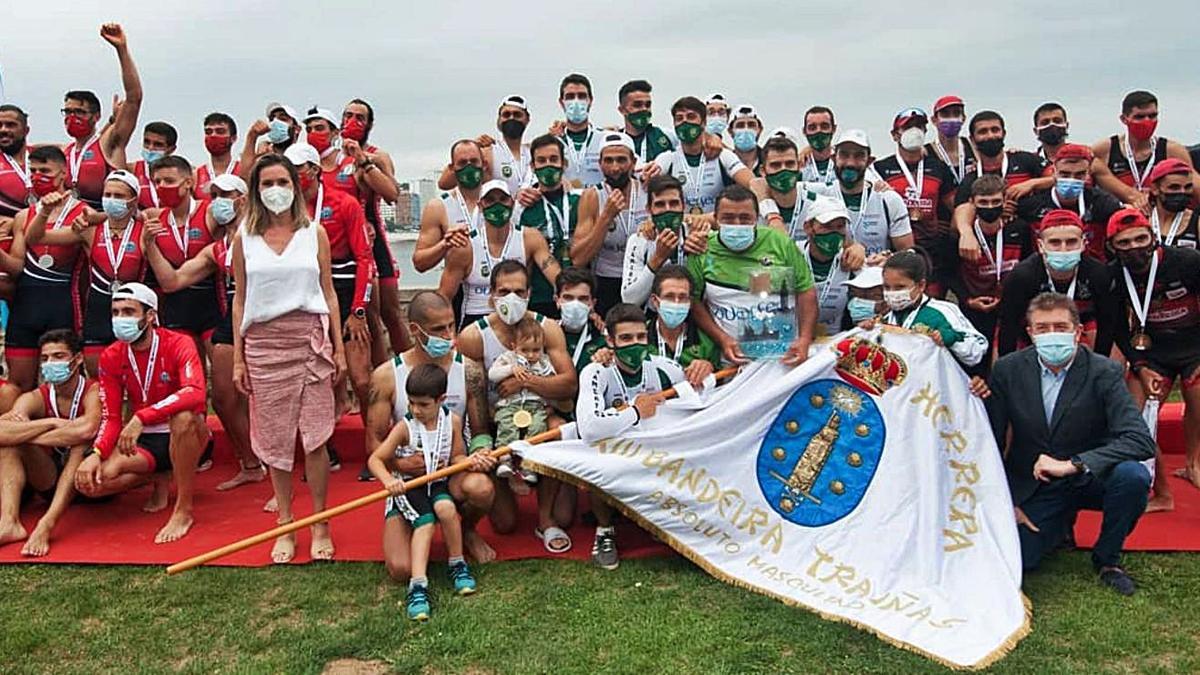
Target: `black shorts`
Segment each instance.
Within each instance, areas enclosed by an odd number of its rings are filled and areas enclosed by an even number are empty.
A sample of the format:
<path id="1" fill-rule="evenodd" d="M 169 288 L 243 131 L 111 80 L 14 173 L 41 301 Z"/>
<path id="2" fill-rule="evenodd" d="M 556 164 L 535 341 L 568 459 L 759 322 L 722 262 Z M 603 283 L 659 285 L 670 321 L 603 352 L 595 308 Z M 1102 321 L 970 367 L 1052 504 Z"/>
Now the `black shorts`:
<path id="1" fill-rule="evenodd" d="M 160 296 L 160 307 L 161 325 L 166 328 L 198 335 L 206 335 L 216 327 L 221 317 L 221 313 L 218 301 L 218 290 L 213 285 L 201 285 L 182 289 L 178 291 Z"/>
<path id="2" fill-rule="evenodd" d="M 333 284 L 339 307 L 339 313 L 343 329 L 350 315 L 355 293 L 355 281 L 352 279 L 342 279 L 334 278 Z"/>
<path id="3" fill-rule="evenodd" d="M 609 309 L 622 301 L 621 294 L 621 278 L 615 278 L 596 276 L 595 302 L 595 311 L 602 317 L 606 316 Z"/>
<path id="4" fill-rule="evenodd" d="M 112 330 L 111 303 L 111 295 L 101 292 L 89 287 L 83 325 L 83 342 L 86 347 L 104 347 L 113 343 L 116 339 Z"/>
<path id="5" fill-rule="evenodd" d="M 227 293 L 226 304 L 226 312 L 221 315 L 217 324 L 213 331 L 211 339 L 212 344 L 217 344 L 234 345 L 234 338 L 232 326 L 232 315 L 234 295 L 231 293 Z"/>
<path id="6" fill-rule="evenodd" d="M 378 276 L 380 280 L 395 278 L 398 276 L 395 262 L 387 242 L 386 233 L 382 227 L 375 225 L 375 235 L 372 247 L 372 253 Z"/>
<path id="7" fill-rule="evenodd" d="M 403 516 L 414 529 L 437 521 L 433 508 L 439 500 L 453 500 L 448 491 L 448 479 L 442 479 L 410 491 L 398 497 L 388 497 L 385 508 L 385 519 L 396 516 Z"/>
<path id="8" fill-rule="evenodd" d="M 163 472 L 172 470 L 173 466 L 171 460 L 169 451 L 170 445 L 170 433 L 143 433 L 138 437 L 136 451 L 148 459 L 151 472 Z"/>
<path id="9" fill-rule="evenodd" d="M 1193 336 L 1189 336 L 1186 331 L 1172 331 L 1166 334 L 1154 332 L 1150 333 L 1152 343 L 1145 364 L 1152 371 L 1171 380 L 1180 379 L 1182 388 L 1189 388 L 1189 380 L 1200 372 L 1200 342 Z"/>
<path id="10" fill-rule="evenodd" d="M 74 301 L 71 284 L 42 282 L 23 275 L 18 280 L 6 331 L 6 346 L 12 354 L 13 348 L 36 352 L 40 337 L 46 332 L 56 329 L 73 329 L 75 320 Z"/>

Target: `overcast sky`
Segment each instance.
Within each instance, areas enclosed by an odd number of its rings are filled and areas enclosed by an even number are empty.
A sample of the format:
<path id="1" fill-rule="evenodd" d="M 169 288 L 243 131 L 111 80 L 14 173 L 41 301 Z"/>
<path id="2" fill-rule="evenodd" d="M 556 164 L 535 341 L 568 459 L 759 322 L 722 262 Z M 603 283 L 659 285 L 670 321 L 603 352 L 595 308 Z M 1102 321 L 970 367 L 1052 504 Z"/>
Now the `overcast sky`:
<path id="1" fill-rule="evenodd" d="M 818 103 L 834 108 L 840 126 L 867 128 L 878 157 L 895 152 L 887 131 L 895 111 L 909 105 L 928 109 L 938 96 L 955 92 L 965 99 L 969 114 L 987 107 L 1002 112 L 1008 123 L 1010 145 L 1032 148 L 1031 111 L 1044 100 L 1059 100 L 1068 108 L 1072 139 L 1088 143 L 1117 131 L 1120 100 L 1129 89 L 1148 89 L 1159 95 L 1162 112 L 1159 133 L 1190 144 L 1200 137 L 1200 89 L 1195 83 L 1196 6 L 1194 0 L 1157 1 L 1148 3 L 1055 1 L 959 2 L 787 2 L 782 0 L 546 2 L 416 3 L 239 1 L 49 2 L 6 0 L 0 59 L 5 98 L 30 112 L 33 142 L 65 140 L 59 109 L 67 89 L 93 89 L 107 112 L 120 83 L 114 51 L 97 35 L 100 23 L 111 20 L 124 24 L 146 91 L 139 124 L 165 119 L 181 130 L 180 155 L 203 161 L 201 119 L 210 110 L 228 111 L 244 129 L 275 99 L 303 109 L 316 103 L 336 111 L 353 96 L 370 100 L 378 114 L 372 141 L 393 154 L 399 179 L 418 177 L 445 163 L 452 139 L 493 131 L 498 102 L 509 93 L 530 99 L 535 132 L 562 116 L 556 102 L 558 81 L 570 71 L 588 74 L 595 90 L 594 122 L 617 123 L 616 91 L 626 80 L 642 77 L 654 83 L 655 122 L 668 125 L 670 103 L 680 96 L 722 91 L 734 102 L 755 104 L 768 127 L 799 126 L 804 109 Z M 133 157 L 140 147 L 140 133 L 129 146 Z"/>

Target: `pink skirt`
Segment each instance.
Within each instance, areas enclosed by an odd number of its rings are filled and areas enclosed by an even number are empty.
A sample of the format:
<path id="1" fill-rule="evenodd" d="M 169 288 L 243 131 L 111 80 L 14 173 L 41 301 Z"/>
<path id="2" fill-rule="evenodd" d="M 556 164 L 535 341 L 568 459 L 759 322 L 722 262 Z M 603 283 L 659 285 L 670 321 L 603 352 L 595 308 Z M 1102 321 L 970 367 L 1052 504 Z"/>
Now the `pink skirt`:
<path id="1" fill-rule="evenodd" d="M 335 422 L 335 398 L 332 382 L 335 369 L 327 315 L 296 311 L 248 328 L 244 336 L 244 354 L 250 382 L 249 408 L 251 445 L 254 453 L 265 464 L 278 470 L 289 471 L 293 468 L 297 438 L 306 454 L 322 446 L 332 435 Z"/>

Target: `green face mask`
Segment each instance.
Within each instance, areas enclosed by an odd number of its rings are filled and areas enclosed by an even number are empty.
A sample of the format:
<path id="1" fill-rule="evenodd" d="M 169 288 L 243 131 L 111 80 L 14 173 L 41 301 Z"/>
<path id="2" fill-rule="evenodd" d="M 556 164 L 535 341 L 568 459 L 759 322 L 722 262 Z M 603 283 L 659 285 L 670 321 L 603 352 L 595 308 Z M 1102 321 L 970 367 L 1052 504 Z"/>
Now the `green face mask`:
<path id="1" fill-rule="evenodd" d="M 685 122 L 675 126 L 675 132 L 682 143 L 691 143 L 697 140 L 703 132 L 703 128 L 700 124 Z"/>
<path id="2" fill-rule="evenodd" d="M 484 208 L 482 212 L 485 219 L 489 224 L 495 227 L 502 227 L 508 224 L 512 213 L 512 208 L 502 203 L 497 203 Z"/>
<path id="3" fill-rule="evenodd" d="M 643 362 L 647 359 L 649 352 L 649 346 L 646 344 L 636 343 L 614 349 L 615 358 L 628 370 L 635 371 L 641 368 Z"/>
<path id="4" fill-rule="evenodd" d="M 832 138 L 832 134 L 827 132 L 820 132 L 805 136 L 810 147 L 816 151 L 822 151 L 828 148 Z"/>
<path id="5" fill-rule="evenodd" d="M 650 125 L 652 113 L 648 110 L 630 113 L 626 117 L 626 119 L 633 128 L 639 130 L 644 130 Z"/>
<path id="6" fill-rule="evenodd" d="M 671 230 L 679 234 L 683 221 L 683 212 L 668 211 L 651 217 L 657 231 Z"/>
<path id="7" fill-rule="evenodd" d="M 796 186 L 799 176 L 799 171 L 785 169 L 766 176 L 766 181 L 770 188 L 780 193 L 790 193 Z"/>
<path id="8" fill-rule="evenodd" d="M 857 184 L 861 179 L 863 174 L 862 170 L 856 167 L 847 166 L 838 170 L 837 176 L 840 183 L 845 187 L 850 188 Z"/>
<path id="9" fill-rule="evenodd" d="M 831 259 L 837 255 L 841 250 L 844 238 L 844 234 L 837 232 L 830 232 L 812 236 L 813 245 L 823 258 L 827 259 Z"/>
<path id="10" fill-rule="evenodd" d="M 473 189 L 477 187 L 481 184 L 483 175 L 483 168 L 469 164 L 455 171 L 456 180 L 460 186 L 469 189 Z"/>
<path id="11" fill-rule="evenodd" d="M 554 188 L 560 184 L 563 172 L 562 167 L 552 166 L 544 166 L 534 170 L 535 175 L 540 185 L 549 188 Z"/>

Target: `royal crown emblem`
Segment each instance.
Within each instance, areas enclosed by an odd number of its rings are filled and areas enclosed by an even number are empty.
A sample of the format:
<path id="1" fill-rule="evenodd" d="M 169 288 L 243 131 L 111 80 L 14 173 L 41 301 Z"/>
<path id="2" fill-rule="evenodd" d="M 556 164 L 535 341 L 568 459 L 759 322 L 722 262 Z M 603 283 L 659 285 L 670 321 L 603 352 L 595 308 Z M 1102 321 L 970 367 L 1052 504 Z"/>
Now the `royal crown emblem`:
<path id="1" fill-rule="evenodd" d="M 907 366 L 903 359 L 898 355 L 885 349 L 882 345 L 861 337 L 850 337 L 839 342 L 833 347 L 838 356 L 835 370 L 841 378 L 866 392 L 876 395 L 882 395 L 888 388 L 901 384 L 907 375 Z"/>

